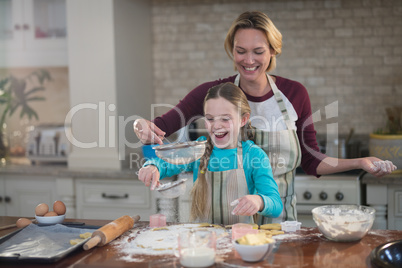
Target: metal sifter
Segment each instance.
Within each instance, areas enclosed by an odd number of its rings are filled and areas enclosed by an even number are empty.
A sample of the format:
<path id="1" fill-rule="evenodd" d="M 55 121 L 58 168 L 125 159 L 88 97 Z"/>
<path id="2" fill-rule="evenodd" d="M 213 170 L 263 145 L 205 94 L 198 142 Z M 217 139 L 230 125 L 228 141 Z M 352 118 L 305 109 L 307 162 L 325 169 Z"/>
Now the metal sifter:
<path id="1" fill-rule="evenodd" d="M 154 147 L 155 152 L 158 157 L 164 160 L 169 163 L 179 165 L 187 164 L 197 160 L 202 157 L 205 151 L 206 145 L 206 140 L 202 141 L 191 141 L 176 143 L 166 144 Z"/>

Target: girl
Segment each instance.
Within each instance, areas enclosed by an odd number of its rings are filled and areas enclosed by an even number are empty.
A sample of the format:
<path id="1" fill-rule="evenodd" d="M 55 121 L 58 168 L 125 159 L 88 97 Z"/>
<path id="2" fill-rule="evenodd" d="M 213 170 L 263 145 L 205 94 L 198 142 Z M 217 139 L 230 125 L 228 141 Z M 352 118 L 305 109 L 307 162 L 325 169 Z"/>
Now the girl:
<path id="1" fill-rule="evenodd" d="M 251 126 L 249 119 L 251 110 L 246 97 L 239 87 L 230 82 L 212 87 L 208 92 L 203 104 L 207 130 L 209 135 L 205 153 L 201 159 L 187 165 L 172 165 L 158 158 L 147 161 L 139 173 L 139 179 L 147 186 L 151 186 L 151 191 L 158 184 L 160 178 L 169 177 L 184 171 L 192 171 L 194 175 L 194 186 L 191 193 L 192 197 L 190 220 L 206 221 L 217 224 L 233 224 L 239 222 L 251 223 L 255 214 L 259 214 L 266 217 L 277 217 L 281 214 L 283 207 L 279 194 L 277 185 L 273 178 L 272 170 L 266 153 L 251 140 L 254 130 Z M 205 140 L 205 136 L 200 138 Z"/>

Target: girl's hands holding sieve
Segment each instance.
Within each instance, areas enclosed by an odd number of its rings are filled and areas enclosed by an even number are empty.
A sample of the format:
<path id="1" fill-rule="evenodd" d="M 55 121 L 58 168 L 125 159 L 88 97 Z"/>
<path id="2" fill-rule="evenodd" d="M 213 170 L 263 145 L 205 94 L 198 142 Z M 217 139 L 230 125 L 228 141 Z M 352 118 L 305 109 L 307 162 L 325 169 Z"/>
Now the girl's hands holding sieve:
<path id="1" fill-rule="evenodd" d="M 153 190 L 158 186 L 159 186 L 160 182 L 159 184 L 160 175 L 159 171 L 157 167 L 153 165 L 148 165 L 148 166 L 141 168 L 138 173 L 138 179 L 141 181 L 148 187 L 150 186 L 150 189 Z"/>

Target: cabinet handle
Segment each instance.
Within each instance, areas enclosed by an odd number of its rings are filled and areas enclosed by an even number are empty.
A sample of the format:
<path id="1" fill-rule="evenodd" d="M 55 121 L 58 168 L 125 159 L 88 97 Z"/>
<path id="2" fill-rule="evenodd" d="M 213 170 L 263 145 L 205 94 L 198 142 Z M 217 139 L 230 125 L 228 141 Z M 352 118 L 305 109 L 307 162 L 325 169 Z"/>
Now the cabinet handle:
<path id="1" fill-rule="evenodd" d="M 28 24 L 23 24 L 23 30 L 29 30 L 29 28 L 30 28 Z"/>
<path id="2" fill-rule="evenodd" d="M 106 193 L 102 193 L 102 198 L 113 199 L 126 199 L 130 196 L 128 194 L 120 195 L 107 195 Z"/>
<path id="3" fill-rule="evenodd" d="M 0 195 L 0 203 L 2 203 L 3 199 L 2 195 L 1 197 Z"/>
<path id="4" fill-rule="evenodd" d="M 21 26 L 18 24 L 17 23 L 14 27 L 14 29 L 18 31 L 19 30 L 21 29 Z"/>
<path id="5" fill-rule="evenodd" d="M 12 202 L 11 201 L 11 198 L 8 196 L 5 197 L 5 202 L 8 203 Z"/>

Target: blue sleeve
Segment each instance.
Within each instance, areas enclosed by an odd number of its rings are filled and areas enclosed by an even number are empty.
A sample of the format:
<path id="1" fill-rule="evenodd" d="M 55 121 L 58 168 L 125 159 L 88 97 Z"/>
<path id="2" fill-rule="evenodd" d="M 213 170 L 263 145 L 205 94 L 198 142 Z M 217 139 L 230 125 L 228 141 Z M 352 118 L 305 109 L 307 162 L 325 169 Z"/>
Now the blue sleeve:
<path id="1" fill-rule="evenodd" d="M 272 169 L 268 157 L 264 151 L 253 143 L 252 145 L 244 150 L 243 155 L 244 162 L 243 165 L 246 176 L 248 187 L 250 194 L 257 194 L 261 196 L 264 202 L 264 208 L 259 214 L 263 216 L 275 218 L 279 216 L 283 209 L 283 204 L 280 197 L 277 184 L 273 178 Z"/>

